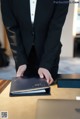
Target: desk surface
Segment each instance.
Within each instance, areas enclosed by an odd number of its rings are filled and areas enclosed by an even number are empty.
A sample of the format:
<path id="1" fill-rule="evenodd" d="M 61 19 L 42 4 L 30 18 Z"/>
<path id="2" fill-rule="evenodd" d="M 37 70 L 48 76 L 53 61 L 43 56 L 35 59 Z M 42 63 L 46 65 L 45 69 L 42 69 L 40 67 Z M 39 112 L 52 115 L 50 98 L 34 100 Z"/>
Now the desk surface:
<path id="1" fill-rule="evenodd" d="M 38 99 L 76 99 L 76 96 L 80 96 L 80 89 L 67 89 L 57 88 L 57 86 L 56 85 L 52 86 L 51 87 L 51 95 L 49 96 L 34 96 L 30 97 L 32 96 L 17 97 L 9 97 L 9 94 L 11 82 L 6 88 L 0 95 L 0 111 L 8 111 L 8 114 L 9 118 L 7 119 L 35 119 L 36 112 L 37 102 Z"/>

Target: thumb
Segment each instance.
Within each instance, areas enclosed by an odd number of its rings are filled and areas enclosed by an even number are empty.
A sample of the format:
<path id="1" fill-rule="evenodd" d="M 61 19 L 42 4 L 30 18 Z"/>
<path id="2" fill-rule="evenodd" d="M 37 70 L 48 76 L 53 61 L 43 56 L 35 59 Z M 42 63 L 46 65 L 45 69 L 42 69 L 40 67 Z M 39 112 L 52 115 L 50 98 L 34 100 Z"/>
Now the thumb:
<path id="1" fill-rule="evenodd" d="M 20 67 L 19 68 L 17 72 L 17 77 L 23 76 L 24 73 L 27 67 L 24 65 Z"/>

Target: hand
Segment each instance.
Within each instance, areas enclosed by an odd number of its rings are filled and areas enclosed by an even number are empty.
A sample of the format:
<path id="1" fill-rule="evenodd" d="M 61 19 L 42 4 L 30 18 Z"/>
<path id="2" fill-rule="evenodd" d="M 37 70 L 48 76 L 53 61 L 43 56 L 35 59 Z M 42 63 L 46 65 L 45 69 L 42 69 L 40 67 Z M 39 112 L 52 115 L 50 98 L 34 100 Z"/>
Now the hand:
<path id="1" fill-rule="evenodd" d="M 20 66 L 19 67 L 17 73 L 17 77 L 19 77 L 23 76 L 24 73 L 27 68 L 27 65 L 25 64 Z"/>
<path id="2" fill-rule="evenodd" d="M 43 68 L 39 68 L 38 71 L 38 75 L 39 73 L 40 78 L 46 78 L 48 84 L 50 84 L 54 81 L 50 73 L 47 69 Z"/>

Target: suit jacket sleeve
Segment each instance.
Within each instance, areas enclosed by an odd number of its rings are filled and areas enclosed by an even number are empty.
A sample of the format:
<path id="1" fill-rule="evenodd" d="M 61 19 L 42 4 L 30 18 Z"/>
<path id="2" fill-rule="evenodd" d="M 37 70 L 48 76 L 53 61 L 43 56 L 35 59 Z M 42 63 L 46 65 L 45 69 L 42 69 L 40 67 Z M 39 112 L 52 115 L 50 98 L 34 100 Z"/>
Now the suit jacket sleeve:
<path id="1" fill-rule="evenodd" d="M 52 16 L 51 20 L 49 24 L 49 26 L 47 38 L 45 44 L 44 50 L 42 58 L 40 65 L 40 67 L 47 68 L 45 69 L 51 70 L 52 67 L 55 66 L 55 59 L 59 54 L 61 47 L 60 39 L 62 28 L 64 24 L 65 20 L 68 10 L 69 3 L 68 5 L 68 3 L 66 4 L 55 4 L 55 11 Z"/>
<path id="2" fill-rule="evenodd" d="M 21 40 L 21 36 L 19 28 L 19 26 L 15 17 L 13 13 L 10 5 L 10 1 L 8 0 L 2 0 L 1 2 L 1 6 L 2 16 L 3 22 L 6 29 L 10 45 L 10 46 L 12 50 L 13 56 L 15 61 L 16 67 L 16 71 L 20 65 L 28 63 L 27 62 L 26 55 L 24 49 L 23 44 Z"/>

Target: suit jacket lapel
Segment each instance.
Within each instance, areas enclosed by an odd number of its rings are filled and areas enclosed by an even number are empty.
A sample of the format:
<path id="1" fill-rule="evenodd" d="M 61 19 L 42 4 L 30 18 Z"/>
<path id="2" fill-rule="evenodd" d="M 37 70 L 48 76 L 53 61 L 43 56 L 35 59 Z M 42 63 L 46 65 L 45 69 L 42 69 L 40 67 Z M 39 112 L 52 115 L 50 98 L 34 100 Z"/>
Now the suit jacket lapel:
<path id="1" fill-rule="evenodd" d="M 25 0 L 26 8 L 26 14 L 27 20 L 30 26 L 32 27 L 31 19 L 30 10 L 30 0 Z"/>
<path id="2" fill-rule="evenodd" d="M 34 25 L 34 27 L 38 19 L 38 14 L 40 13 L 38 13 L 40 6 L 39 8 L 40 4 L 40 0 L 37 0 L 36 8 L 35 12 Z"/>
<path id="3" fill-rule="evenodd" d="M 30 0 L 24 0 L 26 1 L 27 13 L 27 18 L 28 22 L 30 25 L 31 27 L 32 25 L 31 18 L 30 9 Z M 37 0 L 36 8 L 35 13 L 34 24 L 33 25 L 35 25 L 37 20 L 38 20 L 38 14 L 40 13 L 38 13 L 40 6 L 39 8 L 40 4 L 40 0 Z"/>
<path id="4" fill-rule="evenodd" d="M 42 2 L 44 1 L 40 0 L 37 0 L 36 9 L 35 13 L 34 24 L 33 24 L 35 28 L 36 24 L 38 24 L 39 19 L 41 15 L 40 15 L 42 12 L 41 13 L 42 9 L 41 11 L 42 6 Z M 27 20 L 30 26 L 32 27 L 31 17 L 30 10 L 30 0 L 25 0 L 26 8 L 26 12 Z M 40 8 L 40 6 L 41 6 L 41 7 Z"/>
<path id="5" fill-rule="evenodd" d="M 43 18 L 41 17 L 43 16 L 44 17 L 47 12 L 48 10 L 49 12 L 49 8 L 52 7 L 53 9 L 52 5 L 53 7 L 53 0 L 48 0 L 50 1 L 46 0 L 37 0 L 36 10 L 35 15 L 34 26 L 37 27 L 38 23 L 39 25 Z"/>
<path id="6" fill-rule="evenodd" d="M 26 7 L 27 5 L 27 17 L 29 18 L 27 18 L 30 25 L 31 27 L 32 25 L 31 19 L 30 8 L 30 0 L 26 0 L 27 2 Z M 35 27 L 36 22 L 38 19 L 38 15 L 39 13 L 38 12 L 40 4 L 40 0 L 37 0 L 36 8 L 35 13 L 34 24 L 33 24 Z"/>
<path id="7" fill-rule="evenodd" d="M 44 9 L 45 6 L 44 6 L 46 3 L 45 4 L 46 0 L 42 1 L 44 0 L 37 0 L 36 9 L 35 13 L 34 24 L 33 24 L 35 28 L 37 25 L 38 24 L 40 24 L 40 19 L 43 19 L 41 17 L 43 13 L 41 12 L 45 11 L 46 12 Z M 32 28 L 31 16 L 30 13 L 30 0 L 24 0 L 28 2 L 25 2 L 27 7 L 26 11 L 27 9 L 27 14 L 26 14 L 28 22 Z M 52 0 L 50 0 L 49 3 L 50 6 L 52 4 Z M 47 3 L 48 5 L 48 0 Z M 44 4 L 44 5 L 43 6 L 43 4 Z"/>

